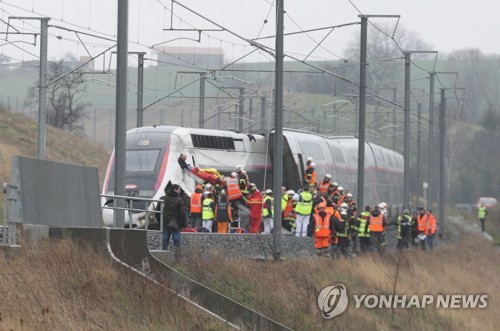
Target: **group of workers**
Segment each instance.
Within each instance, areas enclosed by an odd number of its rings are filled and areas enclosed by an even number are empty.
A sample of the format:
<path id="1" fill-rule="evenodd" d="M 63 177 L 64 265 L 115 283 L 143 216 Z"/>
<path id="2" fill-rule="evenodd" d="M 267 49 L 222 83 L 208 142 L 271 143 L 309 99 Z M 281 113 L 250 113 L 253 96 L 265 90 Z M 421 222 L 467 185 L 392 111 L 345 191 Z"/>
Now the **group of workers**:
<path id="1" fill-rule="evenodd" d="M 262 193 L 250 179 L 243 166 L 238 165 L 230 175 L 226 177 L 217 173 L 212 181 L 205 180 L 204 184 L 199 184 L 192 195 L 190 203 L 191 228 L 206 232 L 215 232 L 220 233 L 239 232 L 260 233 L 263 226 L 263 233 L 271 233 L 273 224 L 273 193 L 271 189 L 267 189 Z M 249 208 L 250 212 L 250 220 L 248 229 L 240 228 L 239 215 L 240 210 L 243 206 Z M 201 178 L 209 178 L 206 173 L 214 173 L 214 170 L 200 169 L 195 169 L 192 171 Z"/>
<path id="2" fill-rule="evenodd" d="M 298 237 L 314 236 L 317 255 L 349 256 L 353 254 L 375 250 L 380 254 L 384 252 L 386 226 L 396 224 L 398 241 L 397 248 L 408 248 L 418 242 L 424 251 L 428 245 L 431 251 L 434 246 L 434 237 L 436 233 L 436 220 L 431 211 L 421 208 L 411 216 L 407 209 L 392 222 L 388 221 L 387 205 L 383 203 L 373 207 L 367 206 L 359 214 L 351 192 L 345 190 L 328 174 L 318 183 L 316 179 L 315 165 L 311 157 L 306 160 L 307 168 L 304 173 L 304 187 L 296 191 L 282 187 L 281 209 L 282 213 L 282 228 L 287 229 Z M 206 174 L 201 178 L 213 178 L 197 186 L 190 199 L 190 228 L 205 232 L 229 233 L 230 232 L 271 233 L 273 228 L 273 209 L 274 201 L 272 189 L 267 189 L 262 193 L 250 179 L 243 166 L 238 165 L 228 178 L 218 174 L 212 177 Z M 250 221 L 247 229 L 242 229 L 239 225 L 239 211 L 242 205 L 250 209 Z M 199 175 L 203 173 L 211 174 L 211 171 L 190 168 L 188 169 Z"/>

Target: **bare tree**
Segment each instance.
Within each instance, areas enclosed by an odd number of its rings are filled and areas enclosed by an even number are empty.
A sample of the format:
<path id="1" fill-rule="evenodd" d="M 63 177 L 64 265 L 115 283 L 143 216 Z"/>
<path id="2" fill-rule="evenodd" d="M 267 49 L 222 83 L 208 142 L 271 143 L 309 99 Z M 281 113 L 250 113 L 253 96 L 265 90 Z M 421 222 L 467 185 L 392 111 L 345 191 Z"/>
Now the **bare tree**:
<path id="1" fill-rule="evenodd" d="M 400 26 L 394 31 L 394 24 L 370 24 L 368 27 L 367 44 L 367 60 L 368 64 L 367 77 L 367 83 L 373 90 L 379 90 L 385 83 L 395 81 L 402 77 L 404 70 L 402 59 L 404 58 L 403 51 L 429 50 L 430 46 L 424 42 L 419 38 L 417 33 L 407 30 Z M 345 50 L 344 53 L 347 57 L 359 61 L 360 57 L 360 36 L 358 32 L 354 37 Z M 415 54 L 415 59 L 424 59 L 429 55 Z M 401 70 L 397 70 L 397 59 L 401 59 Z M 357 80 L 357 76 L 352 78 Z"/>
<path id="2" fill-rule="evenodd" d="M 496 67 L 492 62 L 494 59 L 486 57 L 479 49 L 465 49 L 453 52 L 447 57 L 446 66 L 448 71 L 458 72 L 458 86 L 465 88 L 466 93 L 465 104 L 463 109 L 463 113 L 459 114 L 462 120 L 474 123 L 477 123 L 489 106 L 497 103 L 495 70 L 491 70 Z"/>
<path id="3" fill-rule="evenodd" d="M 82 130 L 80 120 L 86 116 L 86 111 L 90 104 L 82 100 L 86 90 L 86 88 L 80 73 L 70 71 L 77 61 L 69 55 L 65 58 L 54 62 L 49 62 L 47 77 L 47 123 L 55 127 L 64 129 L 71 132 L 78 132 Z M 38 103 L 38 85 L 29 89 L 28 96 L 29 103 L 33 105 Z"/>

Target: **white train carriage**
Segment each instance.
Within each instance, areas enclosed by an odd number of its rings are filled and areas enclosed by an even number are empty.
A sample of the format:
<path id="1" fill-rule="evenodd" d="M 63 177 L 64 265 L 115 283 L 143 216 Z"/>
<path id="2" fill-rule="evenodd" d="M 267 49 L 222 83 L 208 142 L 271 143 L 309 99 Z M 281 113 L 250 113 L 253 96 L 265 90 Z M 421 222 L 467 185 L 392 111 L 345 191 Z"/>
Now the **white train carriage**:
<path id="1" fill-rule="evenodd" d="M 253 134 L 240 134 L 229 131 L 163 126 L 151 126 L 133 129 L 127 132 L 126 161 L 126 194 L 132 196 L 157 199 L 164 195 L 164 189 L 168 182 L 179 184 L 187 194 L 192 194 L 196 184 L 193 177 L 183 172 L 177 161 L 181 153 L 187 154 L 189 164 L 203 168 L 215 168 L 223 174 L 228 175 L 239 165 L 244 166 L 250 178 L 261 189 L 272 187 L 273 132 L 269 140 L 265 135 Z M 327 137 L 304 131 L 285 129 L 283 149 L 283 185 L 296 190 L 302 186 L 305 160 L 309 156 L 313 157 L 316 164 L 317 176 L 318 181 L 322 180 L 325 174 L 330 173 L 346 190 L 350 190 L 356 197 L 357 185 L 357 160 L 358 140 L 353 137 Z M 364 202 L 371 205 L 383 201 L 392 206 L 400 206 L 402 202 L 403 163 L 401 155 L 378 145 L 367 143 L 365 147 L 365 187 Z M 114 152 L 108 166 L 102 193 L 108 195 L 114 194 Z M 103 209 L 103 218 L 106 226 L 113 225 L 113 210 Z M 134 207 L 141 209 L 141 202 L 134 202 Z M 137 222 L 137 213 L 132 218 L 133 223 Z M 110 203 L 104 197 L 101 204 Z"/>

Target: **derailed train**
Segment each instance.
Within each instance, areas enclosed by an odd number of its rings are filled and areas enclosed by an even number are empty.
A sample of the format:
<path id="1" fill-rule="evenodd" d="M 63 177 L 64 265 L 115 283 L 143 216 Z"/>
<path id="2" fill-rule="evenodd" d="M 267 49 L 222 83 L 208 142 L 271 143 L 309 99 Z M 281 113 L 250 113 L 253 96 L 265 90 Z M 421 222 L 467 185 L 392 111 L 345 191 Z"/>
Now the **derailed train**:
<path id="1" fill-rule="evenodd" d="M 273 132 L 269 136 L 258 134 L 245 134 L 228 131 L 168 126 L 150 126 L 137 128 L 128 131 L 126 137 L 126 194 L 133 196 L 157 199 L 164 195 L 164 189 L 168 182 L 179 184 L 187 194 L 192 194 L 196 185 L 194 179 L 181 169 L 177 160 L 182 152 L 188 156 L 188 162 L 201 168 L 215 168 L 222 174 L 229 175 L 237 165 L 243 165 L 251 180 L 259 189 L 272 188 L 273 168 Z M 309 132 L 291 129 L 283 129 L 283 185 L 290 189 L 296 190 L 302 186 L 306 157 L 312 157 L 316 165 L 317 177 L 318 181 L 322 180 L 327 173 L 332 174 L 334 180 L 357 196 L 358 148 L 358 140 L 354 137 L 327 137 Z M 375 144 L 366 142 L 365 150 L 364 205 L 373 205 L 385 201 L 394 211 L 402 206 L 403 188 L 403 157 L 399 153 Z M 109 162 L 102 193 L 110 195 L 114 193 L 114 152 Z M 106 226 L 111 226 L 113 222 L 112 210 L 104 209 L 103 218 Z M 102 204 L 107 202 L 103 197 Z"/>

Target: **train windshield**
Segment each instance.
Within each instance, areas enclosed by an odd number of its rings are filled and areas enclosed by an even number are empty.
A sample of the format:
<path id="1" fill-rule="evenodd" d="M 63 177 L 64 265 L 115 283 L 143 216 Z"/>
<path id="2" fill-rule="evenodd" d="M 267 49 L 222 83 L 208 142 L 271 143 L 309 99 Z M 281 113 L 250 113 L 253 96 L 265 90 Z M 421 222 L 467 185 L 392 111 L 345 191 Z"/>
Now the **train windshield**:
<path id="1" fill-rule="evenodd" d="M 126 172 L 154 172 L 160 153 L 160 149 L 149 149 L 147 150 L 144 149 L 140 150 L 127 150 L 126 155 Z"/>

